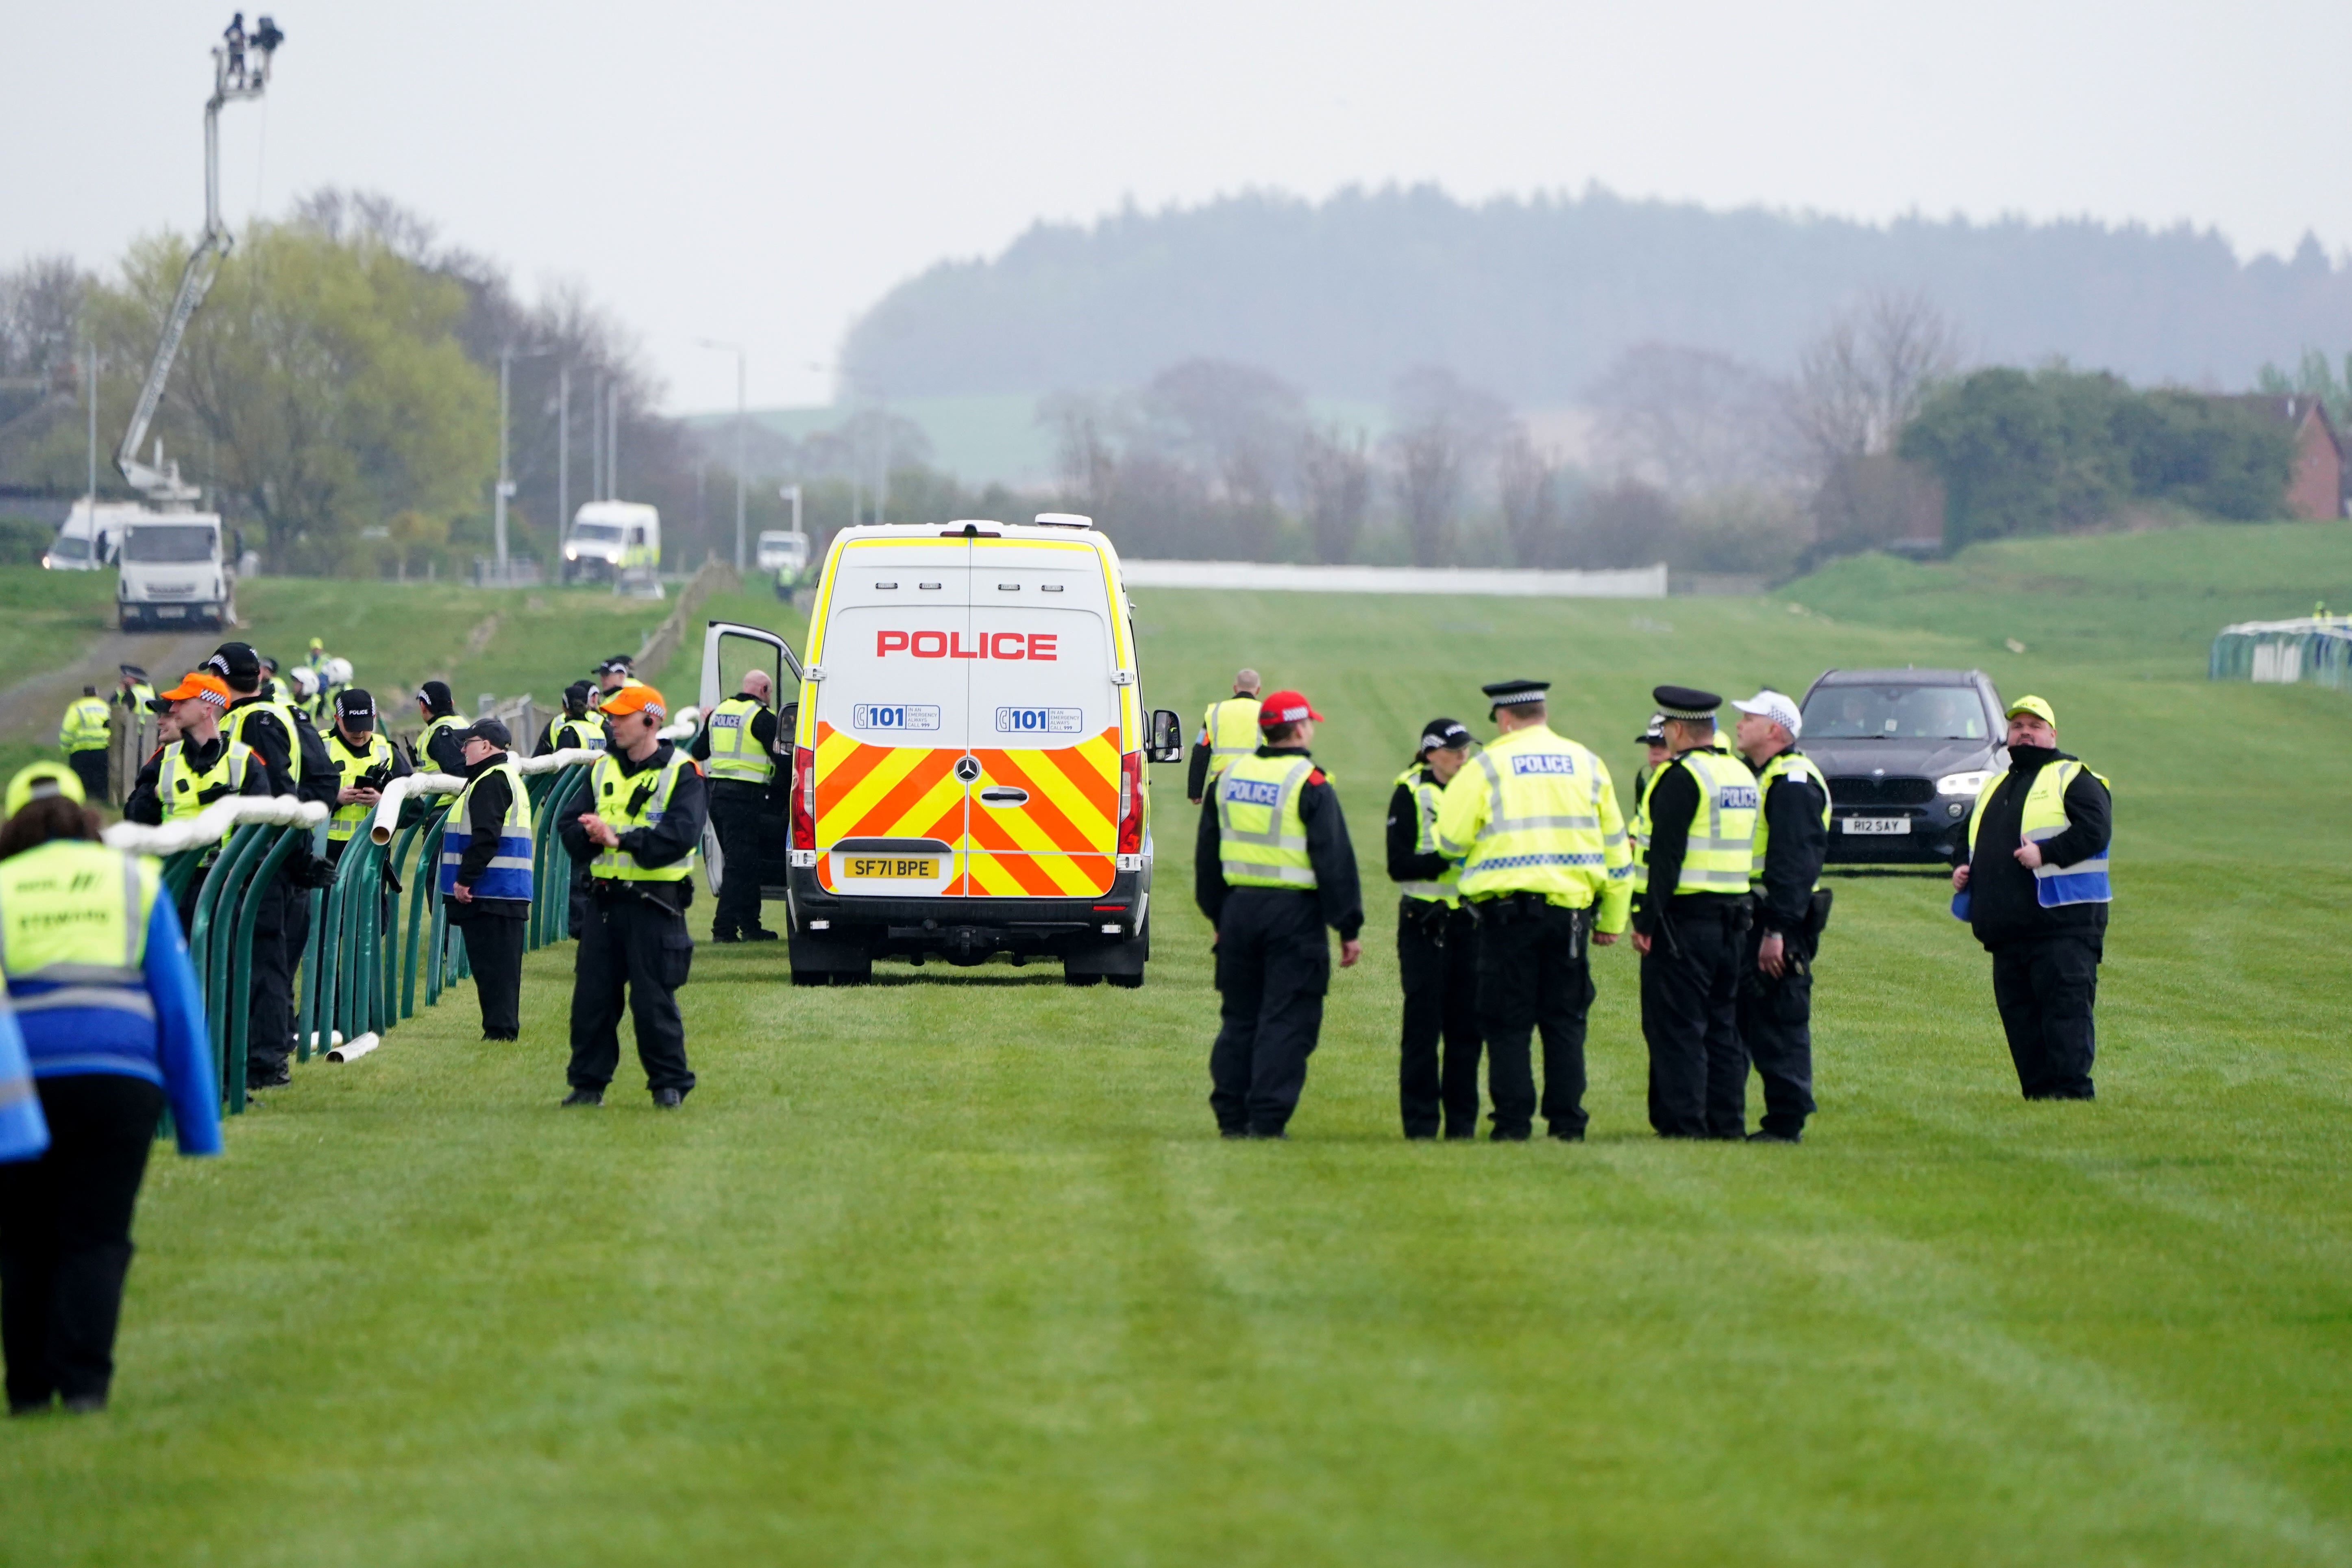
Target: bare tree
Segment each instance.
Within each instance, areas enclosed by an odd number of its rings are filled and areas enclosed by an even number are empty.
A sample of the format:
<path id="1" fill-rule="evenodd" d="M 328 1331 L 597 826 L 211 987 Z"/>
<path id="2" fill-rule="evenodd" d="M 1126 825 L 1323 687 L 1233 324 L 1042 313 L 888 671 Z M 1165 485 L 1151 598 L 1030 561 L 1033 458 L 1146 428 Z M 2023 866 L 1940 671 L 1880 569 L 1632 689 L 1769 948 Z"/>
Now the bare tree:
<path id="1" fill-rule="evenodd" d="M 33 257 L 0 274 L 0 377 L 34 382 L 44 387 L 58 366 L 70 363 L 74 358 L 78 324 L 89 279 L 68 256 Z"/>
<path id="2" fill-rule="evenodd" d="M 1054 432 L 1057 464 L 1064 491 L 1098 518 L 1110 511 L 1117 492 L 1119 467 L 1117 440 L 1121 420 L 1117 405 L 1103 396 L 1062 391 L 1040 400 L 1036 419 Z"/>
<path id="3" fill-rule="evenodd" d="M 1304 406 L 1297 390 L 1264 370 L 1229 361 L 1193 358 L 1162 371 L 1153 377 L 1139 399 L 1146 439 L 1162 455 L 1194 468 L 1226 500 L 1259 509 L 1269 508 L 1288 481 L 1290 462 L 1304 419 Z"/>
<path id="4" fill-rule="evenodd" d="M 1963 344 L 1956 329 L 1923 293 L 1877 293 L 1839 318 L 1803 351 L 1790 407 L 1791 418 L 1815 478 L 1824 478 L 1841 463 L 1889 452 L 1930 389 L 1957 372 L 1963 361 Z"/>
<path id="5" fill-rule="evenodd" d="M 1370 465 L 1364 431 L 1308 427 L 1300 437 L 1298 462 L 1307 512 L 1318 560 L 1327 563 L 1345 563 L 1352 558 L 1362 529 L 1370 497 Z"/>
<path id="6" fill-rule="evenodd" d="M 1396 465 L 1399 492 L 1415 564 L 1436 565 L 1445 553 L 1454 516 L 1473 468 L 1509 431 L 1509 410 L 1498 398 L 1467 384 L 1443 367 L 1420 367 L 1399 380 L 1392 399 L 1395 426 L 1387 442 Z"/>
<path id="7" fill-rule="evenodd" d="M 1673 495 L 1687 496 L 1735 486 L 1784 483 L 1796 465 L 1787 434 L 1786 389 L 1767 374 L 1719 353 L 1654 342 L 1625 350 L 1587 392 L 1585 401 L 1595 410 L 1594 447 L 1602 467 L 1617 476 L 1637 478 Z"/>
<path id="8" fill-rule="evenodd" d="M 1522 428 L 1504 443 L 1496 460 L 1499 508 L 1516 565 L 1531 568 L 1560 565 L 1561 538 L 1559 482 L 1561 468 L 1549 455 L 1538 450 Z"/>

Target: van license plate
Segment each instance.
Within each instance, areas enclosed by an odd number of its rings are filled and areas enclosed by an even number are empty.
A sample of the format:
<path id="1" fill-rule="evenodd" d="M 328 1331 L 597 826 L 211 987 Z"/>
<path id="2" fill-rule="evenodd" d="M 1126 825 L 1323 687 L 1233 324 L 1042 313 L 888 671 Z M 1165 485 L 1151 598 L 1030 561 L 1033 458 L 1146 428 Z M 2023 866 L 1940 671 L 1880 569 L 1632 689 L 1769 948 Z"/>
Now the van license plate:
<path id="1" fill-rule="evenodd" d="M 170 605 L 154 606 L 153 613 L 160 617 L 170 618 L 184 617 L 188 608 L 184 605 Z"/>
<path id="2" fill-rule="evenodd" d="M 929 879 L 938 876 L 937 858 L 926 856 L 853 856 L 842 858 L 844 878 L 905 879 Z"/>
<path id="3" fill-rule="evenodd" d="M 1908 835 L 1911 830 L 1911 820 L 1907 817 L 1869 817 L 1856 816 L 1843 819 L 1844 830 L 1849 834 L 1863 835 Z"/>

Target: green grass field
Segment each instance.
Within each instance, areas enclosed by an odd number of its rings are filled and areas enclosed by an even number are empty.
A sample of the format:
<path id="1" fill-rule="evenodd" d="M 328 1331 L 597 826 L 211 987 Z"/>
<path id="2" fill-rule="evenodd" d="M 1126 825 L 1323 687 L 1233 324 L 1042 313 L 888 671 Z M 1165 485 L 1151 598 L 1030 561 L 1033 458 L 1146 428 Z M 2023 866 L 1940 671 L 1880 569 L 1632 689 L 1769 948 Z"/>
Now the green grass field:
<path id="1" fill-rule="evenodd" d="M 2352 1561 L 2352 1258 L 2344 950 L 2352 927 L 2347 700 L 2321 690 L 2207 684 L 2202 643 L 2222 621 L 2352 601 L 2352 535 L 2323 524 L 2014 545 L 1937 566 L 1850 563 L 1770 600 L 1581 604 L 1139 593 L 1148 700 L 1195 712 L 1243 661 L 1313 695 L 1373 894 L 1365 964 L 1335 977 L 1322 1047 L 1288 1144 L 1222 1143 L 1203 1104 L 1214 1006 L 1177 770 L 1158 769 L 1156 954 L 1143 991 L 1066 990 L 1052 971 L 883 966 L 868 989 L 793 991 L 778 951 L 705 947 L 683 998 L 701 1086 L 677 1116 L 654 1113 L 628 1061 L 604 1111 L 560 1113 L 570 949 L 531 960 L 520 1045 L 481 1045 L 465 988 L 359 1064 L 311 1067 L 233 1128 L 226 1160 L 157 1159 L 143 1199 L 112 1412 L 0 1425 L 0 1561 L 35 1563 L 2339 1563 Z M 1798 689 L 1824 666 L 1974 664 L 2057 705 L 2063 739 L 2115 780 L 2119 831 L 2095 1105 L 2021 1103 L 1990 1005 L 1988 965 L 1926 878 L 1842 879 L 1815 999 L 1820 1115 L 1802 1148 L 1664 1144 L 1647 1137 L 1631 952 L 1600 954 L 1587 1146 L 1405 1145 L 1395 1123 L 1393 900 L 1379 894 L 1379 811 L 1420 721 L 1444 711 L 1488 734 L 1475 685 L 1506 675 L 1553 678 L 1557 721 L 1627 772 L 1654 681 Z"/>

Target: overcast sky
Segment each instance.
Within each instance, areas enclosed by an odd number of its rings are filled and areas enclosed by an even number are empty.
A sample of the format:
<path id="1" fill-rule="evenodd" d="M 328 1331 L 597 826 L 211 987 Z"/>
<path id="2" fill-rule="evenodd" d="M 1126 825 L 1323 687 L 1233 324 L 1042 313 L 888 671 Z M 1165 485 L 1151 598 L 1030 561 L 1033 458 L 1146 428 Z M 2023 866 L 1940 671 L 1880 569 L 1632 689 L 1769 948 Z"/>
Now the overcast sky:
<path id="1" fill-rule="evenodd" d="M 636 330 L 678 411 L 733 405 L 734 364 L 697 338 L 746 342 L 753 405 L 823 402 L 844 328 L 885 289 L 942 258 L 992 254 L 1037 218 L 1086 219 L 1130 199 L 1149 208 L 1258 186 L 1318 196 L 1346 184 L 1433 180 L 1465 198 L 1603 184 L 1622 194 L 1884 218 L 1899 213 L 2070 216 L 2217 226 L 2245 253 L 2290 249 L 2308 228 L 2335 254 L 2352 241 L 2344 82 L 2352 53 L 2352 6 L 2340 0 L 2082 3 L 1617 5 L 1194 0 L 1179 9 L 1059 0 L 807 5 L 539 0 L 471 5 L 288 0 L 273 13 L 289 36 L 267 103 L 225 112 L 224 192 L 234 222 L 325 182 L 384 191 L 438 222 L 446 237 L 502 258 L 525 287 L 572 278 Z M 211 85 L 208 49 L 231 8 L 218 0 L 29 0 L 10 9 L 7 153 L 0 159 L 0 263 L 54 249 L 107 265 L 138 232 L 201 224 L 201 104 Z"/>

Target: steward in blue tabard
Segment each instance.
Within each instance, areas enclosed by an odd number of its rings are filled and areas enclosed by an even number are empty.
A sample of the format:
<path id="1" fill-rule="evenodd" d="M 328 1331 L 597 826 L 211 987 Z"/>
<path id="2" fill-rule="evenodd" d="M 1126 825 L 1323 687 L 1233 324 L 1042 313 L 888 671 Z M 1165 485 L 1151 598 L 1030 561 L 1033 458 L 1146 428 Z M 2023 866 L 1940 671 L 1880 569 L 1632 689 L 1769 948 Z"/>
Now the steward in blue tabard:
<path id="1" fill-rule="evenodd" d="M 504 723 L 494 718 L 484 718 L 463 731 L 460 746 L 468 782 L 449 810 L 440 846 L 437 887 L 446 905 L 449 922 L 463 933 L 482 1012 L 485 1040 L 518 1039 L 520 971 L 533 887 L 531 808 Z"/>

